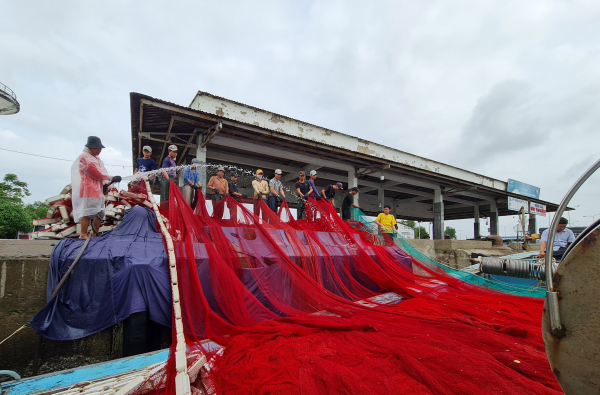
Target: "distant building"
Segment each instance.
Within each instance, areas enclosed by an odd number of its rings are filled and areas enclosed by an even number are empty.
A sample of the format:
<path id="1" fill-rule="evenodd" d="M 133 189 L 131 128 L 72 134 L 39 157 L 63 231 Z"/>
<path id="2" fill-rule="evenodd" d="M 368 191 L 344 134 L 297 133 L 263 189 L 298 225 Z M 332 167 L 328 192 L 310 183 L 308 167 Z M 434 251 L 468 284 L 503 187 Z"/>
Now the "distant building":
<path id="1" fill-rule="evenodd" d="M 398 229 L 397 231 L 399 235 L 406 239 L 414 239 L 415 237 L 415 229 L 412 228 L 406 225 L 399 223 L 398 224 Z"/>

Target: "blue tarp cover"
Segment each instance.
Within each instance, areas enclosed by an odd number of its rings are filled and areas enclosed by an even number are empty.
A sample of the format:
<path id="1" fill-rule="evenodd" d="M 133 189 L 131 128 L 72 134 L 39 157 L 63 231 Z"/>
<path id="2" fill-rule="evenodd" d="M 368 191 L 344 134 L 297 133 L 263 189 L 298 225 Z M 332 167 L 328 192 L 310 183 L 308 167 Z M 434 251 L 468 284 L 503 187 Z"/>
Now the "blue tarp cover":
<path id="1" fill-rule="evenodd" d="M 55 340 L 71 340 L 81 338 L 101 331 L 125 319 L 135 312 L 148 311 L 152 320 L 166 326 L 171 326 L 171 293 L 167 259 L 161 235 L 156 229 L 156 221 L 154 213 L 146 208 L 134 207 L 127 211 L 120 225 L 115 229 L 91 240 L 82 257 L 54 300 L 39 311 L 30 321 L 31 326 L 42 336 Z M 59 282 L 77 255 L 84 242 L 80 239 L 65 239 L 57 243 L 51 255 L 47 287 L 47 296 L 48 300 Z"/>

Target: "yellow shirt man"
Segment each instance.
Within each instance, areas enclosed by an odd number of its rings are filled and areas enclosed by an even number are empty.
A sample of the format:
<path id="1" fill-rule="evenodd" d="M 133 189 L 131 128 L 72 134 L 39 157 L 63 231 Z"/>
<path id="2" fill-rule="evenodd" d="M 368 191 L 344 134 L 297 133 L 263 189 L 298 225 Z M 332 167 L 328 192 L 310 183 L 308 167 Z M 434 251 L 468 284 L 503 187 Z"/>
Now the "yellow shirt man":
<path id="1" fill-rule="evenodd" d="M 397 223 L 394 215 L 389 214 L 391 209 L 387 204 L 384 208 L 384 213 L 379 214 L 375 221 L 376 221 L 385 233 L 393 233 L 395 228 L 397 230 Z"/>

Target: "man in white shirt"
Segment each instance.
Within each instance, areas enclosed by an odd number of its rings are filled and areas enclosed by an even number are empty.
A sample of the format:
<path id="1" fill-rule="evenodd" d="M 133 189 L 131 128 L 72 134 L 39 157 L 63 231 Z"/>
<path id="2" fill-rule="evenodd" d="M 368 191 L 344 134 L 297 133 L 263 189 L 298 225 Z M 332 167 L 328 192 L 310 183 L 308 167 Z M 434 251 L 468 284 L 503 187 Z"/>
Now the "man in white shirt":
<path id="1" fill-rule="evenodd" d="M 575 241 L 575 237 L 572 231 L 566 228 L 568 223 L 568 219 L 561 217 L 559 221 L 559 225 L 557 227 L 552 254 L 555 259 L 560 260 L 569 245 Z M 549 229 L 546 229 L 541 236 L 540 252 L 539 256 L 542 258 L 546 256 L 546 248 L 548 243 Z"/>
<path id="2" fill-rule="evenodd" d="M 285 199 L 285 193 L 282 184 L 280 180 L 282 176 L 282 170 L 276 168 L 274 177 L 269 181 L 270 195 L 269 193 L 268 204 L 270 208 L 271 208 L 273 212 L 277 213 L 278 207 L 281 203 L 281 199 Z"/>

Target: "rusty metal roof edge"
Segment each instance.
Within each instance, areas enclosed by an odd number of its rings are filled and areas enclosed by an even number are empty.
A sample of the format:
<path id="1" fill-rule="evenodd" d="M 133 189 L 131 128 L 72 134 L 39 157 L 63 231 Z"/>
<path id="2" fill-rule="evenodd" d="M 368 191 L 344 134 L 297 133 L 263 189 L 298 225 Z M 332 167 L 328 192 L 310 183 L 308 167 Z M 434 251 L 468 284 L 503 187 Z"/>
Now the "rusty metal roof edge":
<path id="1" fill-rule="evenodd" d="M 190 106 L 192 105 L 197 96 L 207 96 L 215 99 L 222 100 L 254 110 L 268 113 L 307 125 L 344 136 L 357 139 L 367 144 L 373 144 L 388 149 L 397 151 L 404 154 L 410 155 L 425 161 L 429 161 L 453 168 L 462 171 L 468 172 L 487 179 L 498 182 L 505 185 L 507 182 L 467 170 L 451 165 L 437 161 L 432 160 L 415 154 L 410 153 L 391 147 L 386 146 L 382 144 L 366 140 L 361 138 L 313 124 L 308 122 L 303 121 L 284 115 L 279 114 L 272 111 L 266 110 L 253 106 L 212 94 L 204 91 L 198 90 L 191 103 Z M 200 112 L 200 113 L 213 115 L 215 114 L 206 113 L 198 110 L 194 110 Z M 253 126 L 257 126 L 236 120 L 236 122 L 244 123 Z M 329 146 L 329 144 L 324 144 Z M 348 150 L 350 152 L 354 152 L 352 151 Z"/>

